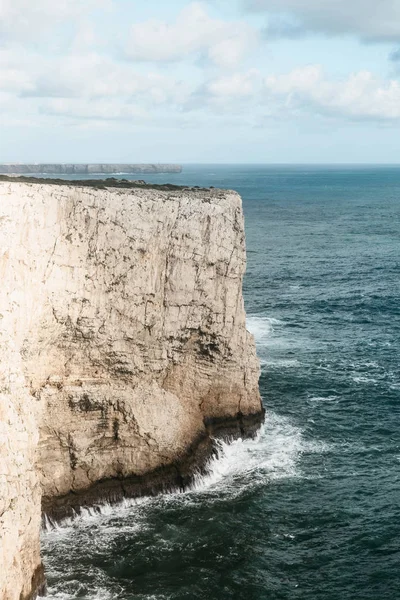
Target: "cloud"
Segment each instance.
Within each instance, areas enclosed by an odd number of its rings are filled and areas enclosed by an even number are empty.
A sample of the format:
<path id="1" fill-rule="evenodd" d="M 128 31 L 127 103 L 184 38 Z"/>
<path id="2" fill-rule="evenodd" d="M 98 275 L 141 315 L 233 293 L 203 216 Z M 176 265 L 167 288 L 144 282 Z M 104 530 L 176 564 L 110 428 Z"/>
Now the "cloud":
<path id="1" fill-rule="evenodd" d="M 111 5 L 111 0 L 33 0 L 0 0 L 0 34 L 3 40 L 11 39 L 15 40 L 21 38 L 25 41 L 34 38 L 38 39 L 41 33 L 45 31 L 51 32 L 54 26 L 60 24 L 70 21 L 74 21 L 79 22 L 85 15 L 89 15 L 93 10 L 97 10 Z"/>
<path id="2" fill-rule="evenodd" d="M 213 79 L 207 84 L 206 88 L 209 94 L 217 98 L 221 97 L 225 99 L 228 97 L 239 98 L 246 98 L 253 95 L 259 78 L 259 71 L 252 69 L 244 73 L 235 73 Z"/>
<path id="3" fill-rule="evenodd" d="M 108 97 L 141 98 L 149 104 L 180 103 L 190 91 L 185 83 L 173 77 L 150 71 L 144 74 L 138 73 L 132 65 L 125 63 L 118 63 L 110 57 L 92 51 L 84 54 L 71 54 L 56 60 L 48 61 L 37 69 L 34 84 L 31 80 L 28 92 L 23 92 L 24 96 L 41 97 L 84 98 L 95 100 Z"/>
<path id="4" fill-rule="evenodd" d="M 138 121 L 142 122 L 148 115 L 141 106 L 123 103 L 121 100 L 103 100 L 99 101 L 94 104 L 87 100 L 58 98 L 49 100 L 40 106 L 40 113 L 45 115 L 60 116 L 75 119 L 89 121 L 95 121 L 99 120 L 103 121 Z"/>
<path id="5" fill-rule="evenodd" d="M 206 57 L 219 66 L 230 68 L 236 66 L 253 47 L 257 43 L 258 32 L 243 21 L 225 21 L 211 18 L 208 14 L 204 4 L 199 2 L 192 2 L 181 11 L 173 24 L 157 20 L 150 20 L 135 24 L 131 27 L 129 40 L 125 48 L 126 57 L 138 61 L 171 62 L 184 60 L 189 56 L 198 55 Z"/>
<path id="6" fill-rule="evenodd" d="M 29 124 L 64 123 L 82 126 L 126 127 L 129 122 L 138 127 L 190 127 L 194 123 L 233 123 L 249 127 L 273 118 L 307 120 L 316 116 L 345 121 L 368 120 L 372 122 L 400 123 L 400 82 L 395 79 L 383 80 L 368 71 L 361 71 L 340 79 L 329 77 L 319 65 L 304 66 L 285 73 L 272 74 L 269 65 L 249 69 L 243 60 L 259 41 L 257 33 L 246 21 L 214 18 L 202 2 L 191 2 L 170 22 L 149 20 L 132 24 L 125 50 L 130 60 L 121 60 L 96 19 L 87 19 L 96 6 L 106 7 L 108 0 L 61 0 L 57 5 L 52 1 L 0 0 L 0 30 L 6 26 L 8 38 L 3 38 L 0 48 L 0 102 L 2 122 L 8 123 L 25 118 Z M 342 0 L 331 1 L 335 6 L 336 22 L 328 17 L 333 6 L 324 0 L 253 0 L 252 9 L 271 11 L 282 22 L 291 23 L 291 33 L 327 27 L 333 32 L 356 30 L 367 39 L 367 23 L 370 27 L 369 34 L 382 28 L 383 18 L 371 19 L 371 12 L 361 15 L 357 26 L 353 3 L 347 11 L 339 11 Z M 40 39 L 27 52 L 24 31 L 31 28 Z M 66 22 L 70 24 L 61 44 L 59 37 Z M 42 43 L 41 26 L 49 37 Z M 400 53 L 393 53 L 392 60 L 399 61 Z M 394 21 L 393 28 L 398 27 L 398 21 Z M 362 5 L 369 8 L 369 0 Z"/>
<path id="7" fill-rule="evenodd" d="M 17 98 L 31 100 L 48 98 L 81 99 L 90 100 L 94 108 L 96 102 L 109 98 L 119 98 L 122 103 L 135 103 L 140 102 L 149 107 L 170 106 L 181 106 L 190 95 L 193 88 L 182 79 L 161 73 L 151 68 L 144 72 L 140 72 L 130 63 L 116 61 L 111 57 L 92 50 L 81 53 L 74 53 L 58 56 L 44 56 L 33 52 L 27 53 L 19 47 L 0 50 L 0 92 L 13 94 Z"/>
<path id="8" fill-rule="evenodd" d="M 286 73 L 266 76 L 256 69 L 228 74 L 211 79 L 200 86 L 192 95 L 184 109 L 189 112 L 206 109 L 210 113 L 225 115 L 240 115 L 241 119 L 249 124 L 266 122 L 273 118 L 281 120 L 319 117 L 347 122 L 368 121 L 378 123 L 400 123 L 400 82 L 395 79 L 386 81 L 374 76 L 370 71 L 359 71 L 341 79 L 330 78 L 325 74 L 321 65 L 308 65 Z"/>
<path id="9" fill-rule="evenodd" d="M 310 33 L 322 33 L 330 36 L 345 35 L 354 35 L 367 42 L 375 41 L 388 42 L 400 40 L 400 0 L 243 0 L 247 10 L 265 12 L 268 16 L 267 34 L 272 35 L 293 37 Z"/>
<path id="10" fill-rule="evenodd" d="M 351 120 L 393 121 L 400 120 L 400 82 L 396 79 L 385 82 L 376 77 L 370 71 L 362 71 L 352 74 L 345 79 L 339 80 L 330 80 L 325 77 L 321 65 L 312 65 L 302 68 L 296 69 L 286 74 L 267 77 L 264 82 L 267 98 L 280 99 L 286 111 L 293 113 L 309 112 L 332 117 L 339 117 Z"/>
<path id="11" fill-rule="evenodd" d="M 259 87 L 262 82 L 262 78 L 256 69 L 250 69 L 245 72 L 235 72 L 217 76 L 210 79 L 200 85 L 191 95 L 185 103 L 183 108 L 186 113 L 193 113 L 200 110 L 209 115 L 218 115 L 226 120 L 230 116 L 243 115 L 243 113 L 251 113 L 253 107 L 259 100 L 260 96 L 259 91 Z"/>
<path id="12" fill-rule="evenodd" d="M 27 92 L 33 88 L 34 84 L 31 71 L 30 73 L 31 62 L 28 60 L 24 62 L 24 57 L 18 52 L 13 52 L 8 49 L 2 49 L 0 52 L 0 91 L 3 93 L 12 92 L 16 93 Z"/>

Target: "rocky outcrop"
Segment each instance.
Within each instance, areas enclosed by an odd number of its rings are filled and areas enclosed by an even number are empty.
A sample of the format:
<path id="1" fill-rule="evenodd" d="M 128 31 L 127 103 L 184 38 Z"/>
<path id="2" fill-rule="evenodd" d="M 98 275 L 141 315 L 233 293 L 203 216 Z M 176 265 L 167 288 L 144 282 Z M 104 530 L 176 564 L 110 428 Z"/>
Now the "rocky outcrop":
<path id="1" fill-rule="evenodd" d="M 181 165 L 171 164 L 111 164 L 107 163 L 103 164 L 36 164 L 9 163 L 5 164 L 0 164 L 0 173 L 3 174 L 92 174 L 98 173 L 102 174 L 123 173 L 129 174 L 132 173 L 180 173 L 182 169 Z"/>
<path id="2" fill-rule="evenodd" d="M 39 553 L 40 494 L 44 511 L 58 518 L 83 504 L 186 485 L 196 468 L 202 465 L 212 448 L 211 436 L 216 433 L 248 434 L 257 428 L 263 416 L 258 389 L 259 368 L 252 336 L 246 330 L 241 284 L 245 268 L 245 248 L 241 199 L 235 192 L 203 189 L 100 188 L 5 181 L 0 182 L 0 348 L 1 352 L 0 427 L 0 599 L 11 600 L 33 596 L 44 582 Z"/>

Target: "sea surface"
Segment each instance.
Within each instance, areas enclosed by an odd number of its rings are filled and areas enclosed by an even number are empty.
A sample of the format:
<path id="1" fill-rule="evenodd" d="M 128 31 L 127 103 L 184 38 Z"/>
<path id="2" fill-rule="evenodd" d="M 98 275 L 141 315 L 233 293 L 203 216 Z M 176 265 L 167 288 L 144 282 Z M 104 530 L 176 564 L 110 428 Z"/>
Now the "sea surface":
<path id="1" fill-rule="evenodd" d="M 86 513 L 74 521 L 43 532 L 43 553 L 48 576 L 50 599 L 133 600 L 398 600 L 400 591 L 400 167 L 291 167 L 187 165 L 181 174 L 144 176 L 147 181 L 233 188 L 242 194 L 246 226 L 248 266 L 244 289 L 248 328 L 255 336 L 262 369 L 260 384 L 266 411 L 266 422 L 257 439 L 221 445 L 219 458 L 212 461 L 209 476 L 198 480 L 193 490 L 104 508 L 101 514 Z M 120 176 L 132 179 L 143 176 Z"/>

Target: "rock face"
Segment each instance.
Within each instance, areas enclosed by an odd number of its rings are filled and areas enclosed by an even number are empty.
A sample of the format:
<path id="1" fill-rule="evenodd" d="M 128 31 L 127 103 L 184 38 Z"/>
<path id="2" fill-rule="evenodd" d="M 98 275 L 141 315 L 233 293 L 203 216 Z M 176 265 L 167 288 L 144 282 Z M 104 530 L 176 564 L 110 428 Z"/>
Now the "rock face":
<path id="1" fill-rule="evenodd" d="M 8 329 L 9 323 L 0 323 L 0 351 L 1 355 L 0 368 L 0 600 L 23 600 L 31 597 L 32 592 L 40 591 L 44 583 L 44 575 L 40 557 L 39 537 L 41 518 L 40 501 L 41 495 L 37 473 L 35 471 L 35 452 L 39 436 L 33 403 L 24 379 L 20 353 L 16 342 Z M 3 271 L 0 267 L 2 286 L 4 285 Z M 1 296 L 1 309 L 3 310 L 3 290 Z M 6 285 L 12 282 L 8 279 Z"/>
<path id="2" fill-rule="evenodd" d="M 259 367 L 252 336 L 246 330 L 241 284 L 245 268 L 245 248 L 241 199 L 234 191 L 136 188 L 120 189 L 39 183 L 0 182 L 0 339 L 1 361 L 0 400 L 0 599 L 11 600 L 33 597 L 44 581 L 39 552 L 40 496 L 44 511 L 58 517 L 83 504 L 189 483 L 193 470 L 204 462 L 212 445 L 209 436 L 216 432 L 251 434 L 263 418 L 258 386 Z"/>
<path id="3" fill-rule="evenodd" d="M 31 164 L 10 163 L 6 164 L 0 164 L 0 173 L 3 174 L 65 174 L 92 174 L 99 173 L 103 174 L 120 173 L 180 173 L 182 169 L 181 165 L 172 164 Z"/>

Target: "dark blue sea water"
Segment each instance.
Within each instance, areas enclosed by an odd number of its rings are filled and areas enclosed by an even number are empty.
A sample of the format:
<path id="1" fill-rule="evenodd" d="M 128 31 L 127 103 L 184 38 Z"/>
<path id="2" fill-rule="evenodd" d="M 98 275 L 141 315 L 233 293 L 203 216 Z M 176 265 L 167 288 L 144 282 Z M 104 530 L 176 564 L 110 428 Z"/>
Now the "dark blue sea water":
<path id="1" fill-rule="evenodd" d="M 209 477 L 201 481 L 192 492 L 142 500 L 125 506 L 105 507 L 101 515 L 87 515 L 42 535 L 50 598 L 103 600 L 194 600 L 397 600 L 400 596 L 400 239 L 400 167 L 316 167 L 186 166 L 182 174 L 146 176 L 147 181 L 219 186 L 237 189 L 243 197 L 248 251 L 248 267 L 244 289 L 249 328 L 255 335 L 262 366 L 261 391 L 266 409 L 266 424 L 256 440 L 223 445 L 220 458 L 213 463 Z"/>

